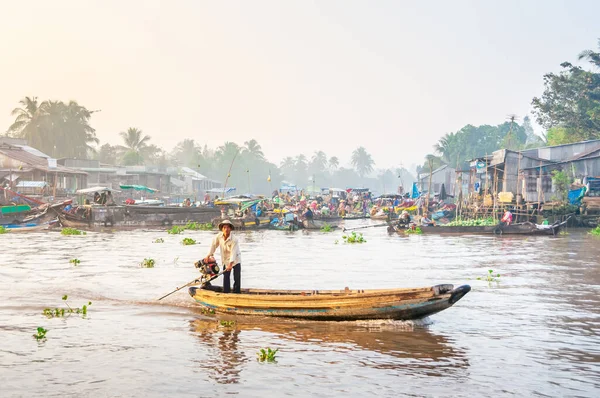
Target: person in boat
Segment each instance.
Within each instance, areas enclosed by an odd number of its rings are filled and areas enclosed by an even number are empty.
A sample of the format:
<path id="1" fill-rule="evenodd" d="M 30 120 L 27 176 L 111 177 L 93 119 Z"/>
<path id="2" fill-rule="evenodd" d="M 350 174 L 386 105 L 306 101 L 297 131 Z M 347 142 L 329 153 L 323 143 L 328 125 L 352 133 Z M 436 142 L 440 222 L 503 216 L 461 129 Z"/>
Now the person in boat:
<path id="1" fill-rule="evenodd" d="M 511 212 L 507 209 L 504 214 L 502 218 L 501 217 L 501 222 L 502 224 L 507 226 L 511 224 L 513 220 L 513 216 Z"/>
<path id="2" fill-rule="evenodd" d="M 241 293 L 241 253 L 238 239 L 231 234 L 235 228 L 231 221 L 227 220 L 223 220 L 218 226 L 220 231 L 213 239 L 210 247 L 204 261 L 209 262 L 212 258 L 217 248 L 220 247 L 221 259 L 225 267 L 223 275 L 223 293 L 231 293 L 231 286 L 230 279 L 232 269 L 234 277 L 233 293 Z"/>
<path id="3" fill-rule="evenodd" d="M 398 227 L 404 228 L 408 227 L 411 221 L 410 215 L 405 209 L 401 214 L 398 219 Z"/>
<path id="4" fill-rule="evenodd" d="M 98 201 L 98 204 L 105 205 L 107 200 L 107 198 L 106 191 L 103 191 Z"/>
<path id="5" fill-rule="evenodd" d="M 427 213 L 425 212 L 424 212 L 422 217 L 421 218 L 421 225 L 424 226 L 435 226 L 435 222 L 431 219 L 429 218 Z"/>
<path id="6" fill-rule="evenodd" d="M 306 220 L 311 221 L 314 219 L 314 214 L 312 209 L 310 208 L 312 207 L 307 207 L 305 213 L 304 211 L 303 216 Z"/>
<path id="7" fill-rule="evenodd" d="M 100 196 L 99 192 L 95 192 L 93 198 L 93 203 L 100 203 L 100 199 L 101 195 Z"/>

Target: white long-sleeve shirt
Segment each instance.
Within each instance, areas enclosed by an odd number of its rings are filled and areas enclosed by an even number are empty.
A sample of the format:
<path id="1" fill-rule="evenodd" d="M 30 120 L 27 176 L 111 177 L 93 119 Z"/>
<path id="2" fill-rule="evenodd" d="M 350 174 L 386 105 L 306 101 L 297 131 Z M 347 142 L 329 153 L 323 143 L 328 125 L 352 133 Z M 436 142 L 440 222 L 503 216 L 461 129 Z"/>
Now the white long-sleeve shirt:
<path id="1" fill-rule="evenodd" d="M 207 256 L 212 256 L 215 252 L 217 247 L 220 247 L 221 256 L 221 260 L 225 266 L 229 265 L 231 263 L 234 265 L 241 263 L 241 254 L 238 240 L 230 233 L 229 237 L 225 240 L 222 232 L 219 232 L 213 239 L 207 255 Z"/>

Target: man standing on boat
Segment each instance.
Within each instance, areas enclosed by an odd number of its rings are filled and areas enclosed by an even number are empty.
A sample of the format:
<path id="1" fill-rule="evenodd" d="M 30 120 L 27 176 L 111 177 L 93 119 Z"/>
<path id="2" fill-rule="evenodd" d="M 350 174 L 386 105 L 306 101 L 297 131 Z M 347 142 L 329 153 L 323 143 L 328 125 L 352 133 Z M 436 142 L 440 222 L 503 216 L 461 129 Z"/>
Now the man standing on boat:
<path id="1" fill-rule="evenodd" d="M 215 237 L 212 242 L 207 255 L 204 261 L 208 262 L 215 252 L 217 247 L 220 247 L 221 255 L 221 260 L 225 268 L 223 283 L 223 293 L 231 293 L 230 276 L 233 268 L 234 280 L 233 293 L 240 293 L 241 289 L 241 254 L 238 239 L 230 233 L 234 230 L 234 225 L 228 220 L 223 220 L 218 227 L 220 231 Z"/>

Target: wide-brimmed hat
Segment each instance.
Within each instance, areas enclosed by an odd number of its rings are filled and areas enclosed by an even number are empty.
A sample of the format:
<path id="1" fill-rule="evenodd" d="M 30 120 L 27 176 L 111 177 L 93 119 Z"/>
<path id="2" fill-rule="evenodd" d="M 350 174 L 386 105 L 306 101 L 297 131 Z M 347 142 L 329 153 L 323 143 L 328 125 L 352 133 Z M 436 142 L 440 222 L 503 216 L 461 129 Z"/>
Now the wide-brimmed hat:
<path id="1" fill-rule="evenodd" d="M 231 221 L 229 220 L 224 220 L 220 222 L 218 226 L 218 229 L 221 230 L 224 225 L 230 225 L 232 231 L 233 229 L 234 231 L 235 227 Z"/>

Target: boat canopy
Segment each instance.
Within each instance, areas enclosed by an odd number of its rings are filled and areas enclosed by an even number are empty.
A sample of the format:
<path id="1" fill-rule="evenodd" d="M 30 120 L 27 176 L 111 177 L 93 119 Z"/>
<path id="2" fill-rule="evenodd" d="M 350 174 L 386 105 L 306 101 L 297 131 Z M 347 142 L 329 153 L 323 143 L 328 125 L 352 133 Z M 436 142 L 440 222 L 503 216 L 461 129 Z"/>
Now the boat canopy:
<path id="1" fill-rule="evenodd" d="M 230 187 L 228 188 L 213 188 L 206 190 L 206 193 L 219 194 L 229 194 L 236 191 L 236 188 L 234 187 Z"/>
<path id="2" fill-rule="evenodd" d="M 138 191 L 143 191 L 151 193 L 154 193 L 158 191 L 157 189 L 151 188 L 141 185 L 120 185 L 120 188 L 126 190 L 132 189 Z"/>
<path id="3" fill-rule="evenodd" d="M 15 186 L 18 188 L 42 188 L 48 186 L 47 182 L 45 181 L 21 181 Z"/>
<path id="4" fill-rule="evenodd" d="M 102 192 L 106 191 L 115 192 L 120 192 L 120 191 L 105 187 L 97 186 L 98 187 L 94 187 L 77 190 L 75 193 L 78 194 L 90 194 L 96 192 Z"/>

